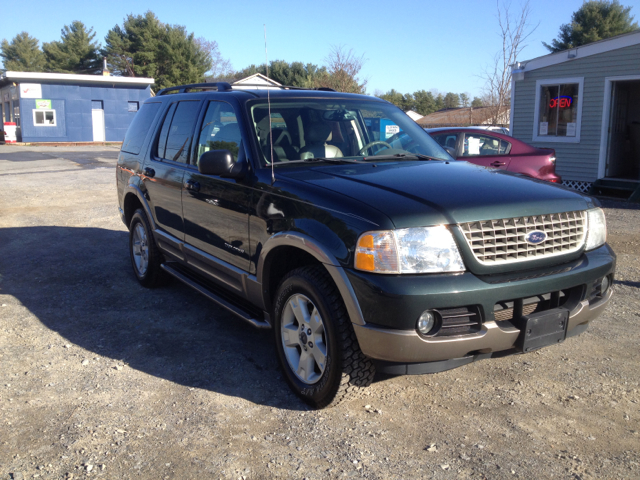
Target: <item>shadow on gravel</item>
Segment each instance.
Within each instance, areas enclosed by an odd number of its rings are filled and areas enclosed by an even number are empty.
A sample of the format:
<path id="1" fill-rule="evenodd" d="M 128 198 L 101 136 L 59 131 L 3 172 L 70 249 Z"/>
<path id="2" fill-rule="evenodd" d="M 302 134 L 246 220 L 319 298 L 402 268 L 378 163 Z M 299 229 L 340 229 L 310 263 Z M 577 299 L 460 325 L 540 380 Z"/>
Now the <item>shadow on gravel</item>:
<path id="1" fill-rule="evenodd" d="M 201 388 L 265 405 L 296 410 L 307 410 L 306 405 L 293 395 L 281 376 L 270 331 L 260 331 L 243 322 L 179 282 L 152 291 L 141 287 L 133 275 L 129 261 L 127 232 L 94 228 L 49 227 L 0 228 L 0 292 L 13 296 L 27 308 L 47 327 L 57 332 L 73 344 L 100 355 L 124 362 L 134 369 L 189 387 Z"/>
<path id="2" fill-rule="evenodd" d="M 640 282 L 626 281 L 624 281 L 614 280 L 614 285 L 618 285 L 616 284 L 623 285 L 638 288 L 640 288 Z"/>

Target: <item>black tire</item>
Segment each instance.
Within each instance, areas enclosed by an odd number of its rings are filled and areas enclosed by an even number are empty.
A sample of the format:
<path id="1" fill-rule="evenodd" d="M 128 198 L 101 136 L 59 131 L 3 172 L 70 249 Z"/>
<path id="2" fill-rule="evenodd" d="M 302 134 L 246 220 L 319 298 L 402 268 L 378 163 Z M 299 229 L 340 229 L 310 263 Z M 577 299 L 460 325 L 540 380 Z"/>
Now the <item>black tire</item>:
<path id="1" fill-rule="evenodd" d="M 361 351 L 342 299 L 326 269 L 320 265 L 295 269 L 285 276 L 278 289 L 274 304 L 274 329 L 277 353 L 288 384 L 297 395 L 314 408 L 332 407 L 358 396 L 371 384 L 375 373 L 375 366 Z M 323 334 L 319 341 L 324 342 L 325 362 L 314 362 L 314 373 L 303 372 L 308 378 L 307 382 L 294 370 L 287 355 L 295 357 L 297 351 L 300 356 L 298 365 L 302 364 L 302 343 L 311 346 L 303 352 L 309 357 L 313 348 L 320 348 L 309 343 L 301 322 L 296 328 L 297 317 L 292 317 L 295 307 L 290 306 L 292 301 L 300 307 L 307 299 L 312 304 L 306 303 L 307 313 L 316 311 L 320 315 Z M 299 338 L 299 345 L 295 346 L 292 342 Z M 283 331 L 283 322 L 287 329 Z"/>
<path id="2" fill-rule="evenodd" d="M 142 209 L 137 209 L 133 215 L 129 227 L 129 250 L 132 267 L 135 275 L 141 285 L 147 288 L 153 288 L 166 283 L 167 275 L 161 268 L 163 258 L 157 247 L 146 215 Z M 142 268 L 141 261 L 141 257 L 146 257 L 146 267 Z M 140 242 L 140 237 L 144 231 L 144 246 Z"/>

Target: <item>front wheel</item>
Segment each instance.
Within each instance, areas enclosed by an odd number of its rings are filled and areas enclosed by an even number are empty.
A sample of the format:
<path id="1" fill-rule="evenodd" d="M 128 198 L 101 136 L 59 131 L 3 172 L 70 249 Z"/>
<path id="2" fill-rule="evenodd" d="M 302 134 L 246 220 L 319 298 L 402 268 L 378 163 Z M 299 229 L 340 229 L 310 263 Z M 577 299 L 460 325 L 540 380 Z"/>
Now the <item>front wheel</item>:
<path id="1" fill-rule="evenodd" d="M 292 271 L 283 279 L 277 291 L 274 311 L 276 344 L 279 359 L 288 383 L 295 393 L 307 403 L 316 408 L 334 406 L 357 395 L 372 382 L 375 371 L 374 365 L 361 351 L 342 300 L 327 271 L 321 266 L 299 268 Z"/>

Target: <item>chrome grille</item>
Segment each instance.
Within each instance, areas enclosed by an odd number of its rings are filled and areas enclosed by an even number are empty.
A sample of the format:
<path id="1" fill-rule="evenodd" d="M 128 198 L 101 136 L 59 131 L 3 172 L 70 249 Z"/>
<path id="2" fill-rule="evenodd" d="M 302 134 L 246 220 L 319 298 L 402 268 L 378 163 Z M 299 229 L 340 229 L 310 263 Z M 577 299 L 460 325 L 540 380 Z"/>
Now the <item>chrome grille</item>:
<path id="1" fill-rule="evenodd" d="M 585 241 L 586 231 L 586 211 L 574 211 L 560 213 L 471 222 L 459 225 L 475 257 L 483 265 L 494 265 L 531 260 L 574 252 L 580 249 Z M 535 245 L 525 242 L 525 234 L 536 230 L 542 231 L 548 236 L 542 243 Z"/>

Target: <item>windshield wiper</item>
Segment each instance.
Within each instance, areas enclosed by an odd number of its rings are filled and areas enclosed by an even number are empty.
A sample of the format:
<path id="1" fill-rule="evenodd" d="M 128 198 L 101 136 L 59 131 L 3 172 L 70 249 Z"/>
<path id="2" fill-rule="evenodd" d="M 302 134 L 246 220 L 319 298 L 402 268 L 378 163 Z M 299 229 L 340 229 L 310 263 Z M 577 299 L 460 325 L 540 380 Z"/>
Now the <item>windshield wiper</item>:
<path id="1" fill-rule="evenodd" d="M 320 157 L 314 157 L 316 158 L 311 158 L 299 160 L 295 160 L 283 162 L 278 162 L 274 163 L 274 166 L 280 166 L 299 163 L 311 163 L 322 162 L 338 164 L 344 164 L 361 163 L 360 161 L 356 160 L 339 157 L 330 158 Z"/>
<path id="2" fill-rule="evenodd" d="M 335 157 L 331 158 L 323 157 L 314 157 L 316 158 L 304 159 L 303 162 L 323 162 L 343 164 L 348 163 L 361 163 L 357 160 L 344 158 L 342 157 Z"/>
<path id="3" fill-rule="evenodd" d="M 428 156 L 423 154 L 415 153 L 406 154 L 398 153 L 399 154 L 373 156 L 367 157 L 363 157 L 363 161 L 385 160 L 394 159 L 415 159 L 427 161 L 435 160 L 440 161 L 445 161 L 444 159 Z"/>

